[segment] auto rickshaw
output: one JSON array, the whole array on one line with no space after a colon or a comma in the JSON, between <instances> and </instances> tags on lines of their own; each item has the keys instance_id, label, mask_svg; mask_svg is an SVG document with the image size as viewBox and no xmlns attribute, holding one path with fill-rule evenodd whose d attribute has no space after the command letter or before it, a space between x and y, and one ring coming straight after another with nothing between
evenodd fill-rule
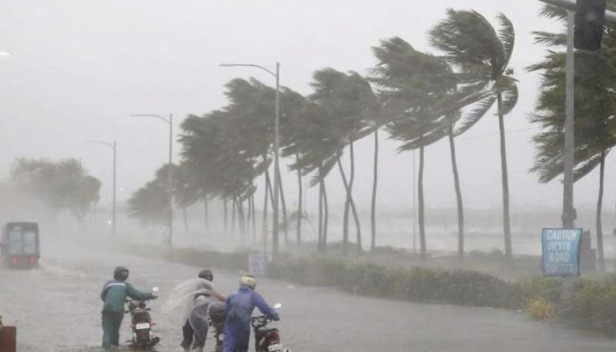
<instances>
[{"instance_id":1,"label":"auto rickshaw","mask_svg":"<svg viewBox=\"0 0 616 352\"><path fill-rule=\"evenodd\" d=\"M37 266L40 258L39 231L38 224L29 222L12 222L7 224L3 227L2 236L0 240L0 261L6 266L14 268L32 268Z\"/></svg>"}]
</instances>

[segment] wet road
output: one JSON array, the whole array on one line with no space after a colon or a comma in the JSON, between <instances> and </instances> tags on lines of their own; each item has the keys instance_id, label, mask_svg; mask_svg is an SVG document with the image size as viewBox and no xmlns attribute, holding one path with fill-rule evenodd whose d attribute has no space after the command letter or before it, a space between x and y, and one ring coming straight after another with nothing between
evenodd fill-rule
<instances>
[{"instance_id":1,"label":"wet road","mask_svg":"<svg viewBox=\"0 0 616 352\"><path fill-rule=\"evenodd\" d=\"M271 304L278 301L282 302L280 329L283 343L294 351L328 352L387 351L501 351L545 352L612 351L616 345L614 341L568 329L562 326L530 321L522 314L501 310L415 304L358 297L323 288L295 287L283 282L262 280L257 288ZM162 262L151 259L114 254L102 247L98 250L88 249L71 250L67 246L47 245L43 268L35 271L7 271L0 268L0 311L6 322L18 322L18 352L59 352L98 351L101 333L99 291L115 265L123 264L131 269L130 281L138 288L145 290L153 286L161 287L161 299L150 304L154 320L158 323L157 331L162 340L158 352L179 351L180 328L170 318L160 313L160 309L172 287L185 279L195 277L198 268ZM230 292L236 288L239 274L217 273L214 281L223 292ZM122 331L122 341L129 335L126 319Z\"/></svg>"}]
</instances>

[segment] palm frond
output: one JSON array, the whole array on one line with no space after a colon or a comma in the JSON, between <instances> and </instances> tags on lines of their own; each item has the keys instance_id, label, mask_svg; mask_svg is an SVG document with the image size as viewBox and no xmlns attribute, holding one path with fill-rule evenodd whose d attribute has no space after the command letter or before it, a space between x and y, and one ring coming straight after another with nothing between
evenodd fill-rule
<instances>
[{"instance_id":1,"label":"palm frond","mask_svg":"<svg viewBox=\"0 0 616 352\"><path fill-rule=\"evenodd\" d=\"M473 110L467 114L463 115L463 120L465 122L454 131L454 135L458 136L464 133L474 126L492 107L496 101L496 96L492 95L479 102Z\"/></svg>"},{"instance_id":2,"label":"palm frond","mask_svg":"<svg viewBox=\"0 0 616 352\"><path fill-rule=\"evenodd\" d=\"M515 43L515 30L512 22L502 13L498 15L498 19L500 26L499 33L499 37L504 47L504 59L502 65L503 68L506 68L509 64L514 49Z\"/></svg>"}]
</instances>

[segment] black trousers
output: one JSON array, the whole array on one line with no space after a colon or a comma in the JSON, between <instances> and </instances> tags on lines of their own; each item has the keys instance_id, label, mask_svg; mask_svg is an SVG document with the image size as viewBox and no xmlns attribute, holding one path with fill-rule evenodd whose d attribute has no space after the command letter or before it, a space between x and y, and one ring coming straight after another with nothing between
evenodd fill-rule
<instances>
[{"instance_id":1,"label":"black trousers","mask_svg":"<svg viewBox=\"0 0 616 352\"><path fill-rule=\"evenodd\" d=\"M208 325L208 321L201 319L196 319L193 317L189 317L183 327L183 340L180 346L185 349L189 349L204 348L207 336L209 326Z\"/></svg>"},{"instance_id":2,"label":"black trousers","mask_svg":"<svg viewBox=\"0 0 616 352\"><path fill-rule=\"evenodd\" d=\"M194 330L193 329L188 319L187 319L182 329L183 333L183 340L181 344L181 347L185 349L190 349L193 343Z\"/></svg>"}]
</instances>

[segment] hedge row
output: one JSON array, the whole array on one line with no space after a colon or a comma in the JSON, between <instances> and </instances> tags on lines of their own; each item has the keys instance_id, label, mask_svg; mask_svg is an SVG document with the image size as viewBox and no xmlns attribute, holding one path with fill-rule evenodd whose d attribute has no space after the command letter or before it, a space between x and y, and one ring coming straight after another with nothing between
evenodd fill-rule
<instances>
[{"instance_id":1,"label":"hedge row","mask_svg":"<svg viewBox=\"0 0 616 352\"><path fill-rule=\"evenodd\" d=\"M473 271L451 270L453 271L427 269L415 267L403 269L392 269L368 263L314 258L288 260L268 267L268 276L305 285L333 287L356 294L417 302L450 304L467 306L515 309L522 309L527 300L535 296L557 297L552 293L561 288L558 280L540 278L510 282L488 274Z\"/></svg>"}]
</instances>

